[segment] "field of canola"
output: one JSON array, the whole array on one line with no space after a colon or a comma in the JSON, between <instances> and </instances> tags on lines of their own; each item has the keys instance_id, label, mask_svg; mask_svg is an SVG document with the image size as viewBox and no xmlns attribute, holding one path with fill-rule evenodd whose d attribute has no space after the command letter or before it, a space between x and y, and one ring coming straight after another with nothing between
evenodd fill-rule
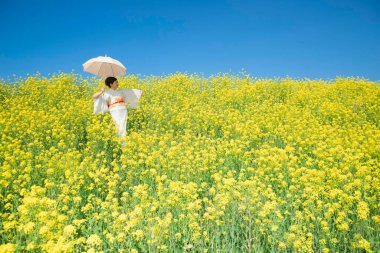
<instances>
[{"instance_id":1,"label":"field of canola","mask_svg":"<svg viewBox=\"0 0 380 253\"><path fill-rule=\"evenodd\" d=\"M194 75L180 74L158 77L127 76L119 79L120 88L138 88L144 92L140 110L128 111L128 133L123 147L115 135L115 127L109 114L93 115L92 94L99 90L102 85L98 79L84 79L74 74L60 74L47 77L32 76L12 84L0 83L0 212L0 252L280 252L380 252L380 84L361 79L343 78L332 80L255 79L248 76L218 75L206 78Z\"/></svg>"}]
</instances>

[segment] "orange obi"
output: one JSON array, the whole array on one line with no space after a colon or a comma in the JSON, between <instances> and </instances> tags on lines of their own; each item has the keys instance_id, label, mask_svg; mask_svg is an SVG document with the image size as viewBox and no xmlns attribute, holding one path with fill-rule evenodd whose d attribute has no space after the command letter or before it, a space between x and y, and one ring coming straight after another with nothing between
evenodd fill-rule
<instances>
[{"instance_id":1,"label":"orange obi","mask_svg":"<svg viewBox=\"0 0 380 253\"><path fill-rule=\"evenodd\" d=\"M119 97L115 98L113 103L109 104L108 107L111 108L116 106L125 105L125 101L123 97Z\"/></svg>"}]
</instances>

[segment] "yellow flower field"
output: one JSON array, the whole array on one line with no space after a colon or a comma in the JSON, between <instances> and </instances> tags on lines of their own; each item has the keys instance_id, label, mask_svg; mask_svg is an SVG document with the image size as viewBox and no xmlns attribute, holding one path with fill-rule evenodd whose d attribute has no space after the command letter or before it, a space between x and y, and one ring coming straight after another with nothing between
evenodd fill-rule
<instances>
[{"instance_id":1,"label":"yellow flower field","mask_svg":"<svg viewBox=\"0 0 380 253\"><path fill-rule=\"evenodd\" d=\"M128 127L124 147L115 135L115 127L109 114L93 115L92 94L99 90L102 85L98 79L84 79L74 74L60 74L47 77L33 76L8 84L3 81L0 85L0 182L0 252L290 252L380 252L380 84L361 79L343 78L332 80L257 79L244 75L218 75L207 78L194 75L178 74L159 77L127 76L119 79L122 88L136 88L144 91L140 109L128 112Z\"/></svg>"}]
</instances>

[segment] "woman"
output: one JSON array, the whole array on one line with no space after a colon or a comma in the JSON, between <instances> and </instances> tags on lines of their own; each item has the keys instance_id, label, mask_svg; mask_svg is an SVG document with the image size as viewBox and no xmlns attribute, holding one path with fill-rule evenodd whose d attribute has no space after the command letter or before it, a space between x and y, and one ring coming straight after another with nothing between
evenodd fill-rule
<instances>
[{"instance_id":1,"label":"woman","mask_svg":"<svg viewBox=\"0 0 380 253\"><path fill-rule=\"evenodd\" d=\"M115 123L117 132L117 136L124 137L126 133L127 115L127 111L126 102L128 94L130 90L118 90L119 85L118 80L114 77L109 77L105 79L105 83L110 89L106 92L104 87L97 93L93 95L94 101L94 113L101 113L109 111Z\"/></svg>"}]
</instances>

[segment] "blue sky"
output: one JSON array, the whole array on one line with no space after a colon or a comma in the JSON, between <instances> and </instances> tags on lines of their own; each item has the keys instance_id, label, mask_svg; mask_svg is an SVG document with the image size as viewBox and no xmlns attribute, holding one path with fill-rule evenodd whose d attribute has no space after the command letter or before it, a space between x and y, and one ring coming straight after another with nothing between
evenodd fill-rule
<instances>
[{"instance_id":1,"label":"blue sky","mask_svg":"<svg viewBox=\"0 0 380 253\"><path fill-rule=\"evenodd\" d=\"M349 1L339 0L291 1L283 0L267 1L229 0L209 1L205 0L147 1L142 0L111 1L81 0L73 1L38 1L0 0L0 78L39 73L46 75L63 71L84 74L82 64L91 58L103 55L108 55L122 62L127 68L127 74L162 75L178 72L196 73L206 76L221 73L238 73L243 70L252 76L272 78L289 76L295 78L330 79L339 76L361 77L376 81L380 80L380 0Z\"/></svg>"}]
</instances>

